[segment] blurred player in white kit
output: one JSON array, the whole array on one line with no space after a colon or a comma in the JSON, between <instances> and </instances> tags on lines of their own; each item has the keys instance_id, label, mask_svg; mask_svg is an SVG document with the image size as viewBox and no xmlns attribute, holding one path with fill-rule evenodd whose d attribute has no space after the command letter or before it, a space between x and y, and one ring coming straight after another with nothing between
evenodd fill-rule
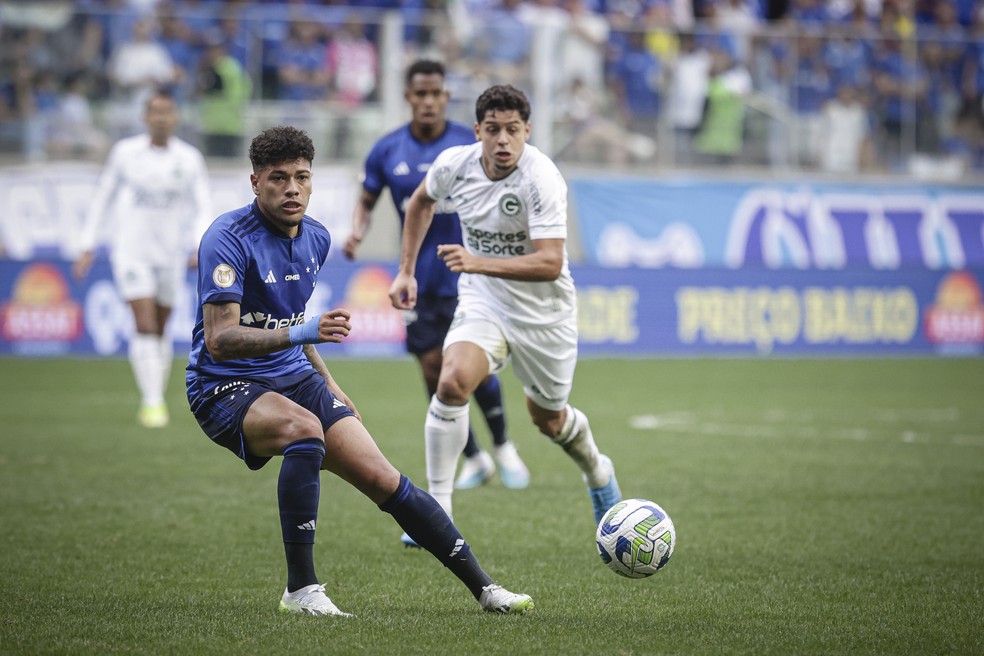
<instances>
[{"instance_id":1,"label":"blurred player in white kit","mask_svg":"<svg viewBox=\"0 0 984 656\"><path fill-rule=\"evenodd\" d=\"M89 272L100 236L107 222L111 227L109 249L114 281L120 294L132 310L135 331L129 343L128 355L141 397L138 421L147 428L165 427L169 420L164 394L173 358L172 340L165 330L178 290L183 283L187 267L195 265L199 237L212 219L209 197L208 175L204 158L198 149L174 135L179 118L175 100L167 91L158 90L147 100L145 111L147 133L119 140L112 148L87 215L79 244L81 253L73 266L74 277L82 280Z\"/></svg>"}]
</instances>

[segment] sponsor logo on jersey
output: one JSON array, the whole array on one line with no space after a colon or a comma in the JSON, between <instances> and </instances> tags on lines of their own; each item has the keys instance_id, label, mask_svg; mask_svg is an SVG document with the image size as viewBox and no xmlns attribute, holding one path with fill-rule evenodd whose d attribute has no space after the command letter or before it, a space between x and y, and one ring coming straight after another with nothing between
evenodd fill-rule
<instances>
[{"instance_id":1,"label":"sponsor logo on jersey","mask_svg":"<svg viewBox=\"0 0 984 656\"><path fill-rule=\"evenodd\" d=\"M494 232L467 226L465 233L467 244L472 251L478 254L501 256L516 256L523 255L528 252L525 242L528 234L523 230L515 232Z\"/></svg>"},{"instance_id":2,"label":"sponsor logo on jersey","mask_svg":"<svg viewBox=\"0 0 984 656\"><path fill-rule=\"evenodd\" d=\"M269 270L267 275L264 281L266 284L270 284L278 282L275 276L272 271L273 270Z\"/></svg>"},{"instance_id":3,"label":"sponsor logo on jersey","mask_svg":"<svg viewBox=\"0 0 984 656\"><path fill-rule=\"evenodd\" d=\"M215 285L221 288L227 288L232 286L236 279L236 272L230 265L222 263L217 265L213 271L212 278Z\"/></svg>"},{"instance_id":4,"label":"sponsor logo on jersey","mask_svg":"<svg viewBox=\"0 0 984 656\"><path fill-rule=\"evenodd\" d=\"M248 312L240 316L240 321L241 325L263 328L264 329L277 329L305 323L305 316L303 312L293 314L288 318L279 318L267 313L259 312Z\"/></svg>"}]
</instances>

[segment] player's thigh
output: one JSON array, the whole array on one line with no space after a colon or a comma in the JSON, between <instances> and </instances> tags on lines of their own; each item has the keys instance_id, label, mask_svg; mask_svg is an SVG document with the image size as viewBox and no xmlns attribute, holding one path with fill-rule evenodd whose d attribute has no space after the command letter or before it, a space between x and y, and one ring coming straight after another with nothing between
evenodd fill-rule
<instances>
[{"instance_id":1,"label":"player's thigh","mask_svg":"<svg viewBox=\"0 0 984 656\"><path fill-rule=\"evenodd\" d=\"M127 302L131 310L134 320L135 329L137 333L155 335L159 335L163 333L163 324L160 320L157 303L154 298L148 297L129 299Z\"/></svg>"},{"instance_id":2,"label":"player's thigh","mask_svg":"<svg viewBox=\"0 0 984 656\"><path fill-rule=\"evenodd\" d=\"M546 411L560 411L565 407L571 392L577 360L577 329L568 323L555 326L540 328L511 328L509 336L513 371L524 386L524 393L536 406Z\"/></svg>"},{"instance_id":3,"label":"player's thigh","mask_svg":"<svg viewBox=\"0 0 984 656\"><path fill-rule=\"evenodd\" d=\"M384 456L363 424L356 417L346 417L332 424L326 432L326 455L323 467L351 484L378 505L387 500L399 486L400 474Z\"/></svg>"},{"instance_id":4,"label":"player's thigh","mask_svg":"<svg viewBox=\"0 0 984 656\"><path fill-rule=\"evenodd\" d=\"M275 392L268 392L263 394L251 404L242 422L242 429L244 440L251 454L262 457L281 455L285 447L298 439L324 436L321 420L311 411L283 395Z\"/></svg>"}]
</instances>

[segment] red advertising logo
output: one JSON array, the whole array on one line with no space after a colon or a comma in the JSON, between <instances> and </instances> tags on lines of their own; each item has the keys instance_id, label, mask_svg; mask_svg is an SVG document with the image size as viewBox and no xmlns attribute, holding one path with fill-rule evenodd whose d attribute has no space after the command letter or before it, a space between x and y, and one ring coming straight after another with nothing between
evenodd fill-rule
<instances>
[{"instance_id":1,"label":"red advertising logo","mask_svg":"<svg viewBox=\"0 0 984 656\"><path fill-rule=\"evenodd\" d=\"M984 344L984 304L980 285L971 273L961 271L949 274L943 278L937 290L935 303L927 309L925 320L925 330L928 341L935 344Z\"/></svg>"},{"instance_id":2,"label":"red advertising logo","mask_svg":"<svg viewBox=\"0 0 984 656\"><path fill-rule=\"evenodd\" d=\"M348 284L345 300L340 306L350 309L352 316L352 331L346 341L356 342L391 343L402 343L405 337L405 325L401 312L392 307L388 294L392 279L387 271L380 267L369 266L361 269L353 275Z\"/></svg>"},{"instance_id":3,"label":"red advertising logo","mask_svg":"<svg viewBox=\"0 0 984 656\"><path fill-rule=\"evenodd\" d=\"M65 278L57 268L49 264L33 264L26 267L14 282L10 302L0 308L0 332L8 342L68 342L78 340L82 333L82 313L80 305L71 299Z\"/></svg>"}]
</instances>

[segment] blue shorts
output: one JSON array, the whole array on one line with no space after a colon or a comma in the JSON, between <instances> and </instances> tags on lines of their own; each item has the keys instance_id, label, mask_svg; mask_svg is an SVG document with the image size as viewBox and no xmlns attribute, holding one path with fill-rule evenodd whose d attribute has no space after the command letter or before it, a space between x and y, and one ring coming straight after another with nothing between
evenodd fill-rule
<instances>
[{"instance_id":1,"label":"blue shorts","mask_svg":"<svg viewBox=\"0 0 984 656\"><path fill-rule=\"evenodd\" d=\"M215 443L232 451L252 470L259 470L271 459L267 456L256 456L248 451L242 428L244 419L252 403L266 392L276 392L314 413L320 419L324 431L342 418L356 415L330 392L323 377L313 370L285 377L253 378L239 378L217 381L200 380L188 386L188 399L193 414L207 436ZM313 436L296 436L300 438Z\"/></svg>"},{"instance_id":2,"label":"blue shorts","mask_svg":"<svg viewBox=\"0 0 984 656\"><path fill-rule=\"evenodd\" d=\"M451 324L458 301L456 297L422 296L418 298L414 313L415 318L406 325L406 348L409 353L419 355L441 347Z\"/></svg>"}]
</instances>

